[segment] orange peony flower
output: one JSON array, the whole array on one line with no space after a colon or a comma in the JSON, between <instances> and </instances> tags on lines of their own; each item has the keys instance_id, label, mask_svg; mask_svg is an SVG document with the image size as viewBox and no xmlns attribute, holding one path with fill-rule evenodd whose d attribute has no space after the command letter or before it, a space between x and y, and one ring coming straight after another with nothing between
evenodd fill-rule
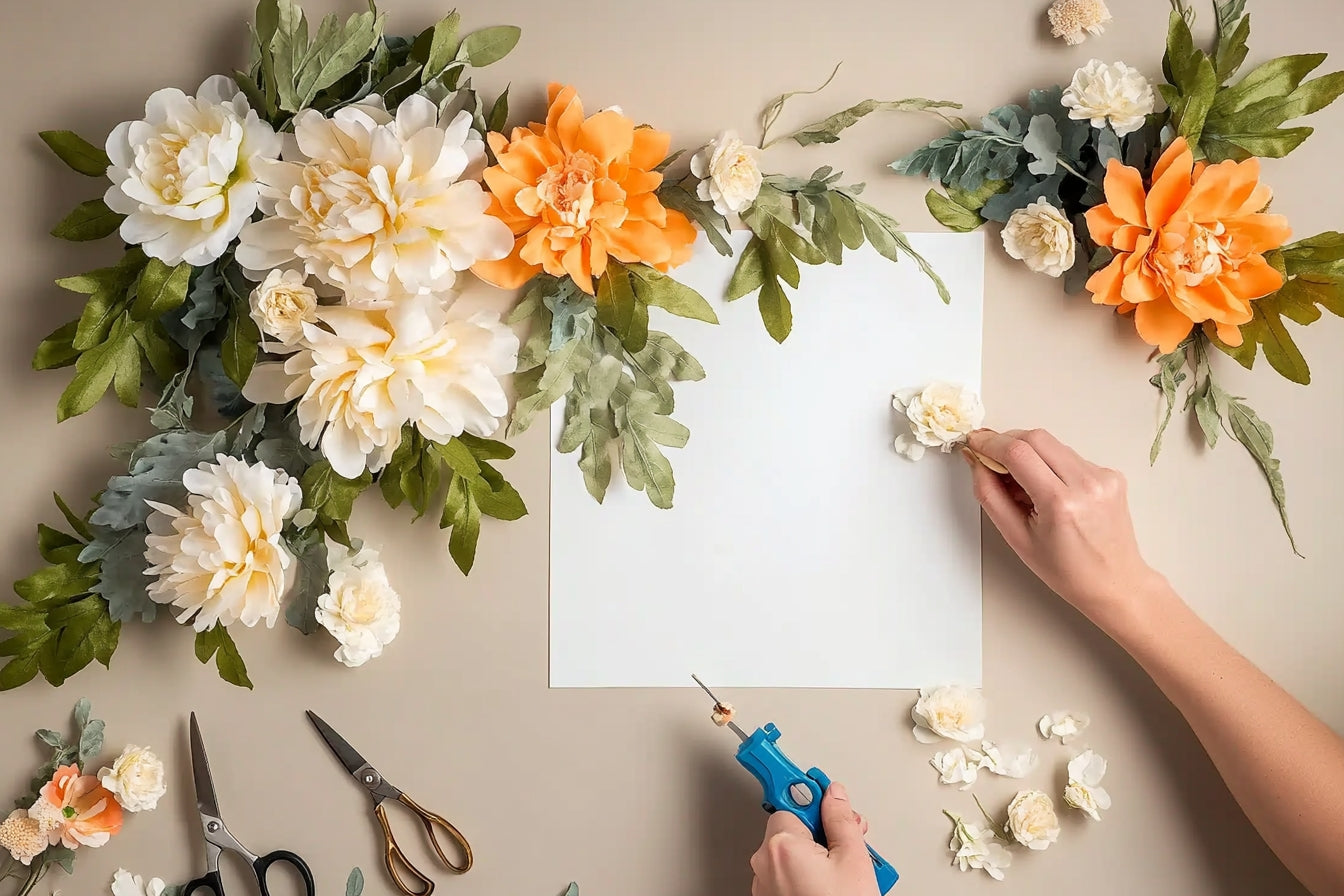
<instances>
[{"instance_id":1,"label":"orange peony flower","mask_svg":"<svg viewBox=\"0 0 1344 896\"><path fill-rule=\"evenodd\" d=\"M1259 182L1259 162L1255 159L1196 165L1186 139L1178 138L1163 154L1153 172L1151 188L1145 193L1141 172L1111 159L1103 182L1107 203L1087 211L1086 219L1093 240L1114 250L1115 259L1086 282L1095 303L1116 306L1121 314L1133 311L1139 336L1165 353L1175 350L1197 324L1212 323L1221 341L1234 346L1243 342L1239 327L1253 319L1252 302L1275 292L1283 285L1283 276L1262 255L1285 244L1292 234L1285 217L1263 213L1272 196L1271 189Z\"/></svg>"},{"instance_id":2,"label":"orange peony flower","mask_svg":"<svg viewBox=\"0 0 1344 896\"><path fill-rule=\"evenodd\" d=\"M123 821L123 810L112 794L100 784L96 776L82 774L76 765L57 768L51 781L42 788L40 799L48 804L48 814L53 816L50 833L50 842L54 845L58 843L72 849L80 846L97 847L104 845L112 836L120 831Z\"/></svg>"},{"instance_id":3,"label":"orange peony flower","mask_svg":"<svg viewBox=\"0 0 1344 896\"><path fill-rule=\"evenodd\" d=\"M584 292L594 294L594 279L604 274L609 256L625 263L646 263L663 272L689 259L696 231L685 215L665 208L655 194L663 175L652 170L668 155L669 135L651 128L635 126L632 120L614 110L601 111L585 119L575 88L549 85L549 109L546 122L514 129L510 138L495 132L486 138L499 163L485 171L484 180L493 197L490 212L509 226L516 238L512 253L504 260L479 262L471 269L484 280L503 288L517 288L541 270L558 277L569 275Z\"/></svg>"}]
</instances>

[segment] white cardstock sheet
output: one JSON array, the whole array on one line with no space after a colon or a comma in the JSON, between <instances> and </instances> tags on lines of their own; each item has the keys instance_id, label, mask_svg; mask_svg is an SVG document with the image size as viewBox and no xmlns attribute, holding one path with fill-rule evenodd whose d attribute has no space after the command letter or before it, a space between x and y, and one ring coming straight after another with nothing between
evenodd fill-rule
<instances>
[{"instance_id":1,"label":"white cardstock sheet","mask_svg":"<svg viewBox=\"0 0 1344 896\"><path fill-rule=\"evenodd\" d=\"M693 259L673 273L716 305L720 326L682 320L652 309L651 325L678 339L708 371L704 381L676 384L676 417L692 431L686 448L667 451L676 475L674 508L660 511L616 474L602 506L587 494L574 454L552 452L550 558L550 682L552 687L692 687L691 674L725 687L914 688L948 680L976 686L981 680L981 584L980 517L961 456L930 451L920 462L907 461L892 448L902 417L891 407L892 392L938 379L980 388L984 243L977 234L911 234L911 241L943 278L954 300L946 306L912 260L892 264L867 247L847 254L841 266L802 267L802 289L793 292L793 334L780 346L765 333L753 296L728 304L719 301L737 259L722 258L702 240ZM557 402L551 432L559 436L562 406ZM734 234L738 251L748 235Z\"/></svg>"}]
</instances>

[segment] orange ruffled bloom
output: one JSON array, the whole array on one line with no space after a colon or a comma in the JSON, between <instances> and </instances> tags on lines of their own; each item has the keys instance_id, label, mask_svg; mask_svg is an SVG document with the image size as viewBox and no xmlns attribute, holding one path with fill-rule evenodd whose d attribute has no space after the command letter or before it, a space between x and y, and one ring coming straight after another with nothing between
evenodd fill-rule
<instances>
[{"instance_id":1,"label":"orange ruffled bloom","mask_svg":"<svg viewBox=\"0 0 1344 896\"><path fill-rule=\"evenodd\" d=\"M90 775L82 775L78 766L70 765L57 768L51 781L42 788L40 798L55 808L60 814L60 823L49 833L52 845L59 843L71 849L81 846L100 847L121 830L123 819L123 811L113 794L101 785L97 777Z\"/></svg>"},{"instance_id":2,"label":"orange ruffled bloom","mask_svg":"<svg viewBox=\"0 0 1344 896\"><path fill-rule=\"evenodd\" d=\"M1139 336L1164 352L1173 352L1197 324L1212 324L1223 343L1241 345L1240 326L1253 320L1252 301L1274 293L1283 285L1283 275L1265 260L1264 253L1282 246L1292 235L1285 217L1263 213L1273 195L1269 187L1259 183L1259 160L1196 165L1186 139L1178 138L1163 154L1153 171L1152 185L1145 195L1142 173L1113 159L1108 165L1104 185L1107 202L1088 211L1085 217L1093 240L1115 251L1115 259L1086 282L1095 303L1116 306L1121 314L1133 311Z\"/></svg>"},{"instance_id":3,"label":"orange ruffled bloom","mask_svg":"<svg viewBox=\"0 0 1344 896\"><path fill-rule=\"evenodd\" d=\"M586 118L575 88L552 84L548 87L549 109L546 122L514 129L510 138L491 132L487 138L498 164L484 171L484 181L493 198L489 212L508 225L517 238L512 253L504 260L479 262L471 269L484 280L502 288L517 288L542 270L556 277L569 276L586 293L594 294L594 278L601 278L610 256L624 263L646 263L663 272L689 259L696 231L685 215L665 208L654 193L664 178L653 170L668 154L670 135L647 127L635 127L634 121L611 109Z\"/></svg>"}]
</instances>

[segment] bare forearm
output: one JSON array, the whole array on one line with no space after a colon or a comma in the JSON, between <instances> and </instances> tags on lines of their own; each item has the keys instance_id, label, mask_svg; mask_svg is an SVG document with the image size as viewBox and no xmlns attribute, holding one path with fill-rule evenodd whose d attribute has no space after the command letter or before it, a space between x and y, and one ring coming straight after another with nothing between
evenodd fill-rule
<instances>
[{"instance_id":1,"label":"bare forearm","mask_svg":"<svg viewBox=\"0 0 1344 896\"><path fill-rule=\"evenodd\" d=\"M1344 751L1344 741L1196 616L1164 581L1154 581L1126 604L1129 609L1119 618L1096 620L1132 655L1185 717L1249 819L1286 866L1315 894L1344 893Z\"/></svg>"}]
</instances>

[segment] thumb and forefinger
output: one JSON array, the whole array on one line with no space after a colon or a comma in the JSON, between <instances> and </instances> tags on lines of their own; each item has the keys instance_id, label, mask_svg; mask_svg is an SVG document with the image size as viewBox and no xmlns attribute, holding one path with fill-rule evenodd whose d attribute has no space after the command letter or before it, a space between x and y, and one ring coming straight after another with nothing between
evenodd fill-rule
<instances>
[{"instance_id":1,"label":"thumb and forefinger","mask_svg":"<svg viewBox=\"0 0 1344 896\"><path fill-rule=\"evenodd\" d=\"M854 810L844 785L833 782L824 794L821 806L821 817L830 855L843 863L860 862L866 865L871 861L868 857L863 820Z\"/></svg>"}]
</instances>

